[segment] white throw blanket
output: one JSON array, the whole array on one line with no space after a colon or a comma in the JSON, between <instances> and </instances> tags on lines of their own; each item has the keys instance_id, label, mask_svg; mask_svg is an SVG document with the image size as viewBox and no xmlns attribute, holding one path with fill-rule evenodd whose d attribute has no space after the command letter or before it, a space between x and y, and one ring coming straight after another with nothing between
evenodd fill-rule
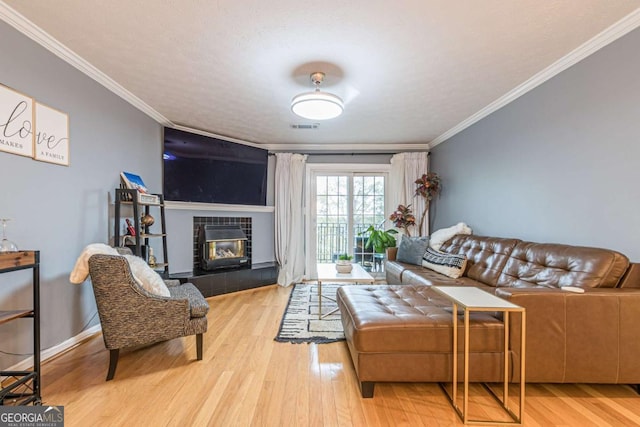
<instances>
[{"instance_id":1,"label":"white throw blanket","mask_svg":"<svg viewBox=\"0 0 640 427\"><path fill-rule=\"evenodd\" d=\"M86 246L78 258L69 278L70 282L74 284L81 284L89 277L89 270L88 261L91 256L95 254L119 255L117 250L105 244L99 243L94 243Z\"/></svg>"},{"instance_id":2,"label":"white throw blanket","mask_svg":"<svg viewBox=\"0 0 640 427\"><path fill-rule=\"evenodd\" d=\"M143 259L133 255L125 255L124 257L128 262L134 279L144 289L153 294L165 297L169 297L170 293L163 279L150 267L146 263ZM77 260L74 268L70 275L70 282L74 284L81 284L86 280L89 275L89 270L88 261L91 256L97 254L116 255L120 255L117 250L105 244L95 243L86 246Z\"/></svg>"},{"instance_id":3,"label":"white throw blanket","mask_svg":"<svg viewBox=\"0 0 640 427\"><path fill-rule=\"evenodd\" d=\"M432 233L430 237L429 246L439 251L443 244L454 236L458 234L463 234L468 235L472 234L472 230L465 223L462 222L447 228L440 229Z\"/></svg>"}]
</instances>

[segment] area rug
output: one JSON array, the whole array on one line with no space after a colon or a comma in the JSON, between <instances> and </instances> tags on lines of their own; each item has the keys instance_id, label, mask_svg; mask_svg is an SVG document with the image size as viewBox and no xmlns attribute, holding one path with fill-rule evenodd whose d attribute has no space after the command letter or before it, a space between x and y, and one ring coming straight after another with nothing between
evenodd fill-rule
<instances>
[{"instance_id":1,"label":"area rug","mask_svg":"<svg viewBox=\"0 0 640 427\"><path fill-rule=\"evenodd\" d=\"M318 291L317 284L303 284L294 285L275 341L295 343L327 343L341 341L345 339L340 317L340 312L336 311L323 319L318 319ZM335 299L336 290L343 285L322 283L323 294ZM327 313L337 308L337 303L323 297L322 306L322 312Z\"/></svg>"}]
</instances>

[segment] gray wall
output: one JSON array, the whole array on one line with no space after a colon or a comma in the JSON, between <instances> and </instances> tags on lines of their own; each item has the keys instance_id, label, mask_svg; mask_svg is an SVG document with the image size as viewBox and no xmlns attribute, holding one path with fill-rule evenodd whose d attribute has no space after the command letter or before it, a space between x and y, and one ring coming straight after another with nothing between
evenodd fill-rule
<instances>
[{"instance_id":1,"label":"gray wall","mask_svg":"<svg viewBox=\"0 0 640 427\"><path fill-rule=\"evenodd\" d=\"M434 204L435 228L445 227L460 221L468 222L476 234L519 238L542 242L552 242L612 248L623 252L634 261L640 261L640 194L637 186L640 181L640 71L640 29L632 32L558 75L532 91L436 147L432 150L431 169L442 174L443 192Z\"/></svg>"},{"instance_id":2,"label":"gray wall","mask_svg":"<svg viewBox=\"0 0 640 427\"><path fill-rule=\"evenodd\" d=\"M94 242L107 243L112 223L110 217L110 195L118 184L120 170L138 172L152 189L161 189L161 127L153 120L0 20L0 55L3 59L0 69L0 82L68 114L70 119L70 166L66 167L36 161L0 151L0 217L14 218L8 228L8 235L22 249L41 250L42 348L48 348L78 334L84 329L98 322L91 286L88 281L81 285L70 284L68 278L77 257L86 244ZM31 350L31 323L28 319L0 325L0 364L5 369L26 357L4 353L28 354ZM25 271L0 275L0 310L31 306L30 274Z\"/></svg>"}]
</instances>

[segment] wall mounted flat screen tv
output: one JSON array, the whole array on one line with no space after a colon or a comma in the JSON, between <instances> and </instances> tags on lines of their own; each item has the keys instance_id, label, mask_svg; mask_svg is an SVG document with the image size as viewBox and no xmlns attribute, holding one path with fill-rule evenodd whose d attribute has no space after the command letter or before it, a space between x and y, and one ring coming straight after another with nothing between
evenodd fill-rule
<instances>
[{"instance_id":1,"label":"wall mounted flat screen tv","mask_svg":"<svg viewBox=\"0 0 640 427\"><path fill-rule=\"evenodd\" d=\"M164 128L163 181L164 199L174 201L266 206L268 155L268 151L263 149L210 137L203 136L170 128Z\"/></svg>"}]
</instances>

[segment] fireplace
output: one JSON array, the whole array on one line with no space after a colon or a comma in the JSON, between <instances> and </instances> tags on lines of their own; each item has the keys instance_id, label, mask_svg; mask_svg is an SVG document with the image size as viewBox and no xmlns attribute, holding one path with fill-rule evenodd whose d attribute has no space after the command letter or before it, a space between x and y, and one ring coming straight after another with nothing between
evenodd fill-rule
<instances>
[{"instance_id":1,"label":"fireplace","mask_svg":"<svg viewBox=\"0 0 640 427\"><path fill-rule=\"evenodd\" d=\"M234 269L251 268L251 218L235 217L194 217L194 271L199 270L203 272L212 271L218 271L226 269Z\"/></svg>"},{"instance_id":2,"label":"fireplace","mask_svg":"<svg viewBox=\"0 0 640 427\"><path fill-rule=\"evenodd\" d=\"M201 259L200 260L200 268L204 270L214 270L220 268L240 267L247 264L248 260L245 247L248 239L240 227L236 225L205 225L200 228L199 242Z\"/></svg>"}]
</instances>

